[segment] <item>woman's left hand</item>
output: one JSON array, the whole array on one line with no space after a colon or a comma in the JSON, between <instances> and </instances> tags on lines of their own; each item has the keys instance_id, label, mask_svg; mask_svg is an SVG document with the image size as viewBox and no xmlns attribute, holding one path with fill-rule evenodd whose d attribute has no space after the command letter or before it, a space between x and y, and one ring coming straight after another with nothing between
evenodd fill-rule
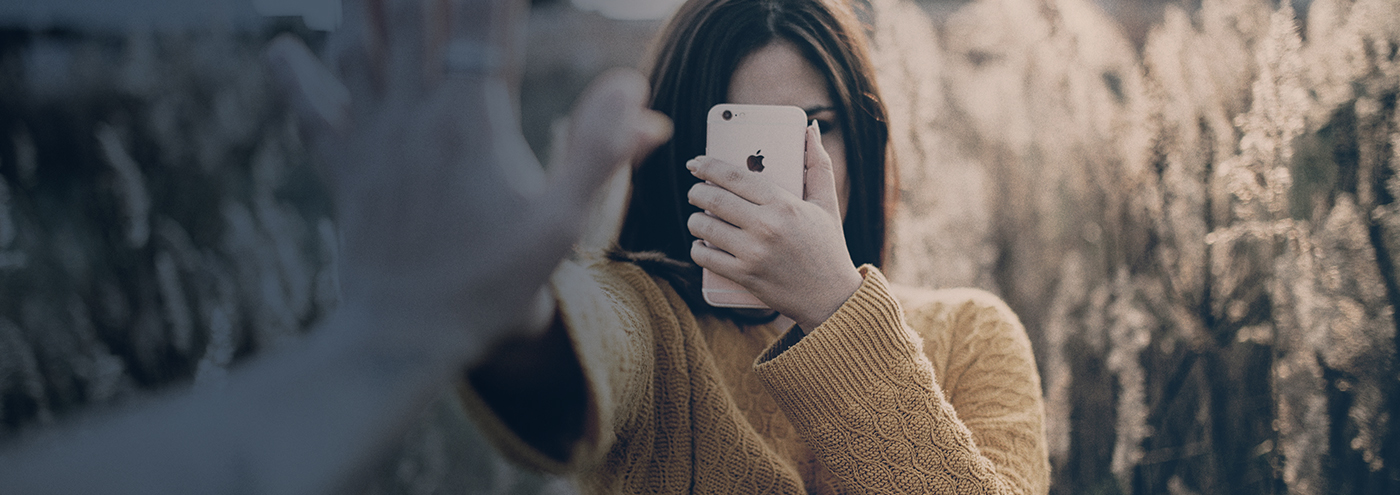
<instances>
[{"instance_id":1,"label":"woman's left hand","mask_svg":"<svg viewBox=\"0 0 1400 495\"><path fill-rule=\"evenodd\" d=\"M501 339L538 332L550 323L549 292L543 289L561 259L569 255L580 236L595 194L620 167L635 162L670 136L670 120L646 108L647 86L643 75L627 70L608 71L586 90L573 114L570 136L546 174L522 137L516 105L523 59L518 56L529 5L523 0L392 0L347 2L345 23L328 41L331 61L324 65L296 38L282 37L268 50L271 64L300 117L307 143L327 182L345 241L339 258L343 290L340 314L362 328L369 347L381 349L399 346L439 360L452 370L473 364Z\"/></svg>"},{"instance_id":2,"label":"woman's left hand","mask_svg":"<svg viewBox=\"0 0 1400 495\"><path fill-rule=\"evenodd\" d=\"M771 308L792 319L806 332L810 332L832 315L861 285L863 277L853 265L845 241L831 158L821 144L821 137L814 123L807 128L804 198L799 198L758 174L750 173L744 168L702 155L686 164L696 177L709 182L696 184L688 191L689 202L709 213L694 213L688 220L689 232L710 244L696 240L691 249L692 259L699 265L743 286Z\"/></svg>"}]
</instances>

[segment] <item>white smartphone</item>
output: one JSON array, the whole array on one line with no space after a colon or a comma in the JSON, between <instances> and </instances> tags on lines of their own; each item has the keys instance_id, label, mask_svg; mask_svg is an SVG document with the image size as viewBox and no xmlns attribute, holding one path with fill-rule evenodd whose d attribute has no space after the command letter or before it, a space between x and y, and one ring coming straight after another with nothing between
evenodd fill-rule
<instances>
[{"instance_id":1,"label":"white smartphone","mask_svg":"<svg viewBox=\"0 0 1400 495\"><path fill-rule=\"evenodd\" d=\"M718 104L710 110L707 118L706 155L731 164L745 167L753 173L757 173L799 197L803 195L805 137L807 117L803 109L793 106ZM768 309L766 305L739 284L705 269L702 274L702 294L706 302L717 307Z\"/></svg>"}]
</instances>

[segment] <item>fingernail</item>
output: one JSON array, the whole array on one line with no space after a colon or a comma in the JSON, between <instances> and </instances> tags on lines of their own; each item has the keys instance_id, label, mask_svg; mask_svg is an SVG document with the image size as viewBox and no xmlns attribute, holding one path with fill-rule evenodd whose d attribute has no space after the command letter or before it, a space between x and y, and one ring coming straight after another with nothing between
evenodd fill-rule
<instances>
[{"instance_id":1,"label":"fingernail","mask_svg":"<svg viewBox=\"0 0 1400 495\"><path fill-rule=\"evenodd\" d=\"M698 166L697 160L692 159L687 161L685 165L687 169L693 173L697 170Z\"/></svg>"}]
</instances>

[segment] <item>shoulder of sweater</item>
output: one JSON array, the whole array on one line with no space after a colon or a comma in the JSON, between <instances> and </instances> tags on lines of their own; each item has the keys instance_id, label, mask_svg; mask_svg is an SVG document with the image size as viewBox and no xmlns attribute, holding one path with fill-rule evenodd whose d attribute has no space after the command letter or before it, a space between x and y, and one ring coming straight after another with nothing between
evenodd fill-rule
<instances>
[{"instance_id":1,"label":"shoulder of sweater","mask_svg":"<svg viewBox=\"0 0 1400 495\"><path fill-rule=\"evenodd\" d=\"M574 272L579 275L586 274L598 280L624 280L631 285L635 286L651 282L651 277L639 266L634 263L609 259L601 254L583 253L564 261L560 271Z\"/></svg>"},{"instance_id":2,"label":"shoulder of sweater","mask_svg":"<svg viewBox=\"0 0 1400 495\"><path fill-rule=\"evenodd\" d=\"M932 305L940 305L957 308L967 306L982 308L993 308L1010 312L1009 306L997 295L982 289L966 287L934 289L893 283L887 284L891 293L907 311Z\"/></svg>"},{"instance_id":3,"label":"shoulder of sweater","mask_svg":"<svg viewBox=\"0 0 1400 495\"><path fill-rule=\"evenodd\" d=\"M988 291L975 288L956 288L932 289L890 283L889 287L891 293L900 304L908 318L916 315L936 318L947 317L957 320L967 317L994 318L1010 323L1012 327L1020 329L1022 325L1015 313L1000 297Z\"/></svg>"},{"instance_id":4,"label":"shoulder of sweater","mask_svg":"<svg viewBox=\"0 0 1400 495\"><path fill-rule=\"evenodd\" d=\"M656 307L667 305L674 295L674 291L669 284L650 273L640 265L631 261L611 259L600 255L578 254L564 262L556 271L554 279L557 288L570 287L577 290L593 286L600 287L610 301L630 300Z\"/></svg>"}]
</instances>

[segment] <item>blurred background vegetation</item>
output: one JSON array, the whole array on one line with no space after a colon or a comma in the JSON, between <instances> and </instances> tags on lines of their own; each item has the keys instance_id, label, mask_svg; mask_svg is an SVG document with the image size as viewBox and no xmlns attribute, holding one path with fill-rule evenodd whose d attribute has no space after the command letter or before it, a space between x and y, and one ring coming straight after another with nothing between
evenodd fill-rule
<instances>
[{"instance_id":1,"label":"blurred background vegetation","mask_svg":"<svg viewBox=\"0 0 1400 495\"><path fill-rule=\"evenodd\" d=\"M1320 0L1281 3L1259 0L987 0L959 1L865 0L858 7L869 27L894 130L902 192L889 271L896 281L936 287L977 286L1001 294L1020 315L1033 339L1045 389L1055 493L1398 493L1400 484L1400 390L1395 309L1400 301L1400 1ZM284 110L271 97L258 51L277 32L296 32L316 47L326 36L293 18L171 16L141 22L142 13L47 16L10 5L0 16L0 444L77 415L119 405L152 390L217 386L229 365L296 339L336 305L335 223ZM527 139L544 159L574 96L603 68L640 63L661 15L600 0L536 0L532 9L522 113ZM562 481L518 471L491 454L451 400L444 400L365 483L365 493L567 493Z\"/></svg>"}]
</instances>

